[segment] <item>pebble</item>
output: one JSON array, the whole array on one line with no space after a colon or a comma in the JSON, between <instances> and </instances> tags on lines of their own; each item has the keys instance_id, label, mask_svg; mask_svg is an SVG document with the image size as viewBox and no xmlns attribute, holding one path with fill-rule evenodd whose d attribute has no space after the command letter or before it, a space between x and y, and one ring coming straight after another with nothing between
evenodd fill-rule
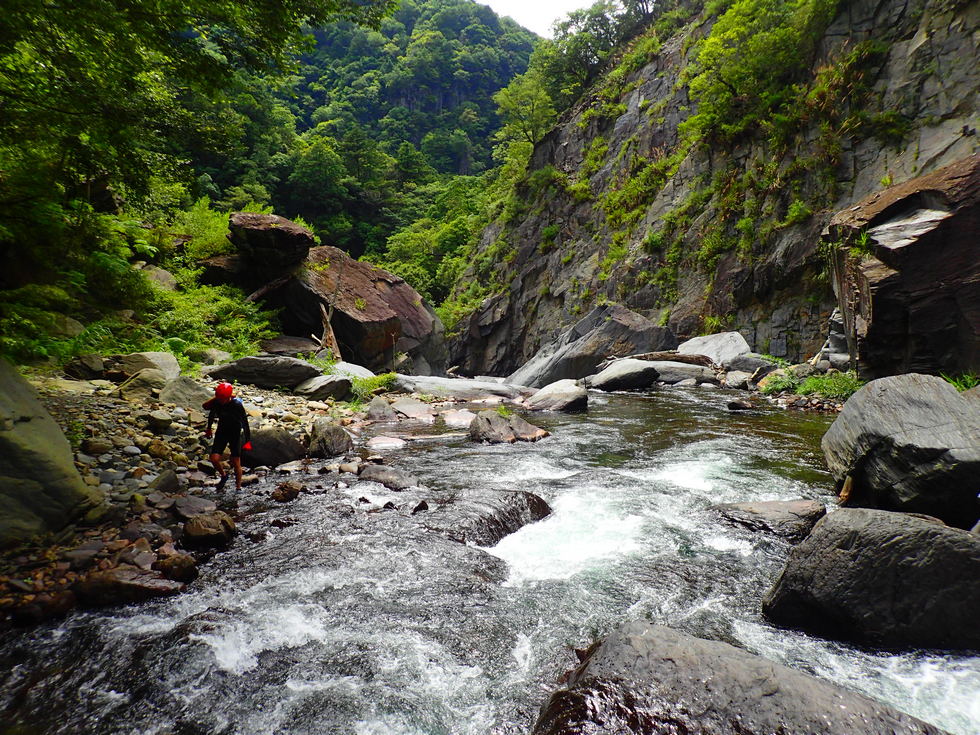
<instances>
[{"instance_id":1,"label":"pebble","mask_svg":"<svg viewBox=\"0 0 980 735\"><path fill-rule=\"evenodd\" d=\"M123 453L132 456L139 456L142 452L138 446L130 445L122 448Z\"/></svg>"}]
</instances>

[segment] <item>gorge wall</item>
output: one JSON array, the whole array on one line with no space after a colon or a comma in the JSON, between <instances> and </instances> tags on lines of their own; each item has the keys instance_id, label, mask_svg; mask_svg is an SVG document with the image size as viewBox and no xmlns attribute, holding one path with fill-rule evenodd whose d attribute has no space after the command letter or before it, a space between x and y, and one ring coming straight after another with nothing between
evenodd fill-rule
<instances>
[{"instance_id":1,"label":"gorge wall","mask_svg":"<svg viewBox=\"0 0 980 735\"><path fill-rule=\"evenodd\" d=\"M488 297L457 329L450 361L469 373L507 374L523 364L548 340L600 303L620 303L683 336L725 329L740 330L754 350L797 361L815 353L825 340L827 319L836 304L821 236L834 214L878 191L978 153L980 3L975 0L855 0L840 3L817 44L807 77L787 93L791 102L735 135L693 136L683 124L699 111L690 89L699 46L718 20L692 8L688 22L670 34L651 30L633 41L614 68L535 147L527 175L481 237L476 254L456 289L474 282L490 284Z\"/></svg>"}]
</instances>

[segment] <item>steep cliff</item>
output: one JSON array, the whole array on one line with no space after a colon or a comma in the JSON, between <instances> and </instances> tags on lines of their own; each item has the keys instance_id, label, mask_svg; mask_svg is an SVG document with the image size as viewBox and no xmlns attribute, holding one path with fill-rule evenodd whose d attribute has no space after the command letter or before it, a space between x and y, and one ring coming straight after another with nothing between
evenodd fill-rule
<instances>
[{"instance_id":1,"label":"steep cliff","mask_svg":"<svg viewBox=\"0 0 980 735\"><path fill-rule=\"evenodd\" d=\"M706 46L720 20L696 6L674 30L660 23L633 41L610 73L535 146L527 176L517 185L510 202L484 231L475 257L457 288L476 282L493 284L492 293L457 331L451 360L468 372L507 374L528 360L544 342L599 303L620 303L684 335L737 328L756 351L796 360L817 352L824 339L827 319L835 304L819 235L835 213L890 185L933 171L977 152L980 2L973 0L844 0L826 3L805 21L814 36L801 73L782 88L772 87L781 58L761 59L758 90L749 74L720 108L705 90Z\"/></svg>"}]
</instances>

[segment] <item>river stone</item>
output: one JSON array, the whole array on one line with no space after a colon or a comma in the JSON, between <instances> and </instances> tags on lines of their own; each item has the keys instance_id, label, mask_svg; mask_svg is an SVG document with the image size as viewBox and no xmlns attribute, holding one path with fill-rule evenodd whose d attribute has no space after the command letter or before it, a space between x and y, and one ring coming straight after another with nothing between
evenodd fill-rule
<instances>
[{"instance_id":1,"label":"river stone","mask_svg":"<svg viewBox=\"0 0 980 735\"><path fill-rule=\"evenodd\" d=\"M353 443L351 437L343 428L324 416L315 420L312 427L309 451L310 456L326 458L343 455L353 450Z\"/></svg>"},{"instance_id":2,"label":"river stone","mask_svg":"<svg viewBox=\"0 0 980 735\"><path fill-rule=\"evenodd\" d=\"M306 455L306 451L302 443L283 427L279 426L261 428L251 433L252 450L242 453L243 462L252 467L263 466L273 467L299 459Z\"/></svg>"},{"instance_id":3,"label":"river stone","mask_svg":"<svg viewBox=\"0 0 980 735\"><path fill-rule=\"evenodd\" d=\"M653 386L659 376L659 372L653 362L628 358L621 360L617 360L596 375L586 378L586 385L591 388L606 391L631 390L646 390Z\"/></svg>"},{"instance_id":4,"label":"river stone","mask_svg":"<svg viewBox=\"0 0 980 735\"><path fill-rule=\"evenodd\" d=\"M467 428L471 425L473 420L477 415L471 411L463 409L464 410L453 410L445 411L439 414L447 427L454 428Z\"/></svg>"},{"instance_id":5,"label":"river stone","mask_svg":"<svg viewBox=\"0 0 980 735\"><path fill-rule=\"evenodd\" d=\"M399 392L428 394L440 398L449 398L461 401L470 401L495 396L511 399L521 398L528 391L519 386L489 381L483 381L460 378L444 378L428 376L410 376L398 374L391 389Z\"/></svg>"},{"instance_id":6,"label":"river stone","mask_svg":"<svg viewBox=\"0 0 980 735\"><path fill-rule=\"evenodd\" d=\"M846 504L930 514L960 528L971 528L979 517L977 496L980 473L980 402L965 397L942 378L927 375L907 374L878 379L865 385L847 400L842 411L823 437L821 444L830 470Z\"/></svg>"},{"instance_id":7,"label":"river stone","mask_svg":"<svg viewBox=\"0 0 980 735\"><path fill-rule=\"evenodd\" d=\"M159 397L160 401L189 409L199 409L203 403L213 397L213 392L193 379L187 376L181 376L167 382L161 390Z\"/></svg>"},{"instance_id":8,"label":"river stone","mask_svg":"<svg viewBox=\"0 0 980 735\"><path fill-rule=\"evenodd\" d=\"M545 386L527 399L526 406L532 410L564 411L568 412L586 410L588 402L588 392L578 381L571 379L563 379Z\"/></svg>"},{"instance_id":9,"label":"river stone","mask_svg":"<svg viewBox=\"0 0 980 735\"><path fill-rule=\"evenodd\" d=\"M376 373L361 365L343 361L337 361L331 368L331 374L346 377L352 379L364 379L376 377ZM317 358L326 358L321 353L317 353Z\"/></svg>"},{"instance_id":10,"label":"river stone","mask_svg":"<svg viewBox=\"0 0 980 735\"><path fill-rule=\"evenodd\" d=\"M288 481L280 483L271 494L271 498L275 501L281 503L289 502L297 498L301 492L306 489L302 483L294 481Z\"/></svg>"},{"instance_id":11,"label":"river stone","mask_svg":"<svg viewBox=\"0 0 980 735\"><path fill-rule=\"evenodd\" d=\"M710 510L718 511L726 521L753 531L761 531L785 538L794 543L802 540L826 513L825 505L816 501L802 499L789 501L762 501L713 505Z\"/></svg>"},{"instance_id":12,"label":"river stone","mask_svg":"<svg viewBox=\"0 0 980 735\"><path fill-rule=\"evenodd\" d=\"M735 370L733 370L726 373L724 381L727 387L735 389L747 389L749 386L749 382L752 375L751 373Z\"/></svg>"},{"instance_id":13,"label":"river stone","mask_svg":"<svg viewBox=\"0 0 980 735\"><path fill-rule=\"evenodd\" d=\"M677 351L682 354L699 354L709 357L716 365L722 365L740 356L751 352L751 348L740 332L726 332L692 338L678 345Z\"/></svg>"},{"instance_id":14,"label":"river stone","mask_svg":"<svg viewBox=\"0 0 980 735\"><path fill-rule=\"evenodd\" d=\"M368 420L378 422L390 422L397 421L398 417L386 399L381 396L375 396L368 404L366 410L366 416Z\"/></svg>"},{"instance_id":15,"label":"river stone","mask_svg":"<svg viewBox=\"0 0 980 735\"><path fill-rule=\"evenodd\" d=\"M351 395L351 380L345 376L333 375L319 375L306 380L298 385L293 392L310 400L322 401L331 398L338 400L344 400Z\"/></svg>"},{"instance_id":16,"label":"river stone","mask_svg":"<svg viewBox=\"0 0 980 735\"><path fill-rule=\"evenodd\" d=\"M750 376L759 371L757 379L759 379L778 367L778 364L756 353L744 353L723 361L722 367L729 371L739 371L748 373Z\"/></svg>"},{"instance_id":17,"label":"river stone","mask_svg":"<svg viewBox=\"0 0 980 735\"><path fill-rule=\"evenodd\" d=\"M179 582L188 583L194 581L198 576L198 570L195 557L183 552L178 552L159 557L153 564L153 568L168 579Z\"/></svg>"},{"instance_id":18,"label":"river stone","mask_svg":"<svg viewBox=\"0 0 980 735\"><path fill-rule=\"evenodd\" d=\"M148 428L155 433L163 433L170 429L173 422L173 418L167 411L161 410L156 410L146 414L146 419Z\"/></svg>"},{"instance_id":19,"label":"river stone","mask_svg":"<svg viewBox=\"0 0 980 735\"><path fill-rule=\"evenodd\" d=\"M118 396L129 402L148 404L156 400L155 396L165 387L168 379L164 373L154 368L147 368L140 371L124 382L117 389Z\"/></svg>"},{"instance_id":20,"label":"river stone","mask_svg":"<svg viewBox=\"0 0 980 735\"><path fill-rule=\"evenodd\" d=\"M248 356L217 367L201 369L212 379L226 381L235 381L263 388L285 388L292 389L309 379L322 374L320 369L305 361L296 358L279 356Z\"/></svg>"},{"instance_id":21,"label":"river stone","mask_svg":"<svg viewBox=\"0 0 980 735\"><path fill-rule=\"evenodd\" d=\"M397 469L383 465L369 464L361 471L359 476L361 480L376 482L381 484L390 489L398 491L411 487L419 486L419 482L417 478L409 474Z\"/></svg>"},{"instance_id":22,"label":"river stone","mask_svg":"<svg viewBox=\"0 0 980 735\"><path fill-rule=\"evenodd\" d=\"M216 511L217 507L213 501L196 496L182 496L175 499L174 508L177 514L182 518L186 520L198 515L209 513Z\"/></svg>"},{"instance_id":23,"label":"river stone","mask_svg":"<svg viewBox=\"0 0 980 735\"><path fill-rule=\"evenodd\" d=\"M186 546L196 548L221 547L228 544L236 532L236 525L230 516L221 510L208 513L196 515L188 519L184 525L184 532L182 543Z\"/></svg>"},{"instance_id":24,"label":"river stone","mask_svg":"<svg viewBox=\"0 0 980 735\"><path fill-rule=\"evenodd\" d=\"M152 369L160 371L164 376L165 380L171 380L177 378L180 374L180 366L175 356L168 352L138 352L125 355L115 356L114 360L120 370L130 376L134 376L145 369Z\"/></svg>"},{"instance_id":25,"label":"river stone","mask_svg":"<svg viewBox=\"0 0 980 735\"><path fill-rule=\"evenodd\" d=\"M403 448L407 443L403 438L379 435L371 438L366 443L366 447L374 451L379 451Z\"/></svg>"},{"instance_id":26,"label":"river stone","mask_svg":"<svg viewBox=\"0 0 980 735\"><path fill-rule=\"evenodd\" d=\"M177 492L180 488L180 481L175 471L171 469L165 469L154 479L149 484L150 489L159 493L172 493Z\"/></svg>"},{"instance_id":27,"label":"river stone","mask_svg":"<svg viewBox=\"0 0 980 735\"><path fill-rule=\"evenodd\" d=\"M537 495L523 491L487 490L467 490L461 490L452 503L439 506L436 510L426 514L422 523L427 528L464 543L487 547L495 545L503 538L528 524L542 519L550 515L551 509L545 501Z\"/></svg>"},{"instance_id":28,"label":"river stone","mask_svg":"<svg viewBox=\"0 0 980 735\"><path fill-rule=\"evenodd\" d=\"M0 358L0 548L27 540L36 535L58 531L77 518L96 507L102 500L101 491L85 483L74 465L71 448L62 431L42 405L31 387L12 365Z\"/></svg>"},{"instance_id":29,"label":"river stone","mask_svg":"<svg viewBox=\"0 0 980 735\"><path fill-rule=\"evenodd\" d=\"M655 368L658 374L657 381L669 384L677 384L683 381L694 381L694 384L711 383L718 382L715 373L711 368L679 362L667 361L652 361L648 363Z\"/></svg>"},{"instance_id":30,"label":"river stone","mask_svg":"<svg viewBox=\"0 0 980 735\"><path fill-rule=\"evenodd\" d=\"M469 428L470 438L475 441L485 441L489 443L512 443L516 441L516 437L507 418L495 411L483 410L472 421Z\"/></svg>"},{"instance_id":31,"label":"river stone","mask_svg":"<svg viewBox=\"0 0 980 735\"><path fill-rule=\"evenodd\" d=\"M792 548L781 576L763 600L763 613L776 623L835 638L888 646L933 647L960 649L980 648L980 628L977 624L977 613L980 608L980 537L965 530L952 528L933 520L902 513L865 509L840 509L821 520L802 543Z\"/></svg>"},{"instance_id":32,"label":"river stone","mask_svg":"<svg viewBox=\"0 0 980 735\"><path fill-rule=\"evenodd\" d=\"M548 431L529 423L521 417L517 415L513 415L509 417L508 422L515 437L518 441L535 442L550 435Z\"/></svg>"},{"instance_id":33,"label":"river stone","mask_svg":"<svg viewBox=\"0 0 980 735\"><path fill-rule=\"evenodd\" d=\"M127 566L121 566L108 570L93 572L74 586L74 591L81 602L89 606L105 606L141 602L152 598L177 594L184 590L185 584L164 577L160 572L143 570Z\"/></svg>"},{"instance_id":34,"label":"river stone","mask_svg":"<svg viewBox=\"0 0 980 735\"><path fill-rule=\"evenodd\" d=\"M534 735L559 735L651 733L705 735L771 735L775 733L822 735L943 735L943 731L875 700L721 642L701 639L639 619L623 626L605 638L571 674L563 688L551 695L532 731Z\"/></svg>"},{"instance_id":35,"label":"river stone","mask_svg":"<svg viewBox=\"0 0 980 735\"><path fill-rule=\"evenodd\" d=\"M393 411L407 418L414 419L427 419L431 420L433 412L430 405L418 400L410 398L400 398L389 405Z\"/></svg>"}]
</instances>

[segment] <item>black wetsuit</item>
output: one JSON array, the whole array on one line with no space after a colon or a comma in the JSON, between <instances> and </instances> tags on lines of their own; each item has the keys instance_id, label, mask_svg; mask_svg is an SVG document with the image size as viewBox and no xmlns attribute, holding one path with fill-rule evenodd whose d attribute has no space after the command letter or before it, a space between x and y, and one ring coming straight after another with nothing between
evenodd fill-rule
<instances>
[{"instance_id":1,"label":"black wetsuit","mask_svg":"<svg viewBox=\"0 0 980 735\"><path fill-rule=\"evenodd\" d=\"M216 399L212 399L204 405L209 409L207 427L209 431L217 418L218 424L211 450L212 454L221 454L228 446L232 457L240 457L243 433L245 443L250 442L250 429L244 407L240 399L233 398L223 404Z\"/></svg>"}]
</instances>

